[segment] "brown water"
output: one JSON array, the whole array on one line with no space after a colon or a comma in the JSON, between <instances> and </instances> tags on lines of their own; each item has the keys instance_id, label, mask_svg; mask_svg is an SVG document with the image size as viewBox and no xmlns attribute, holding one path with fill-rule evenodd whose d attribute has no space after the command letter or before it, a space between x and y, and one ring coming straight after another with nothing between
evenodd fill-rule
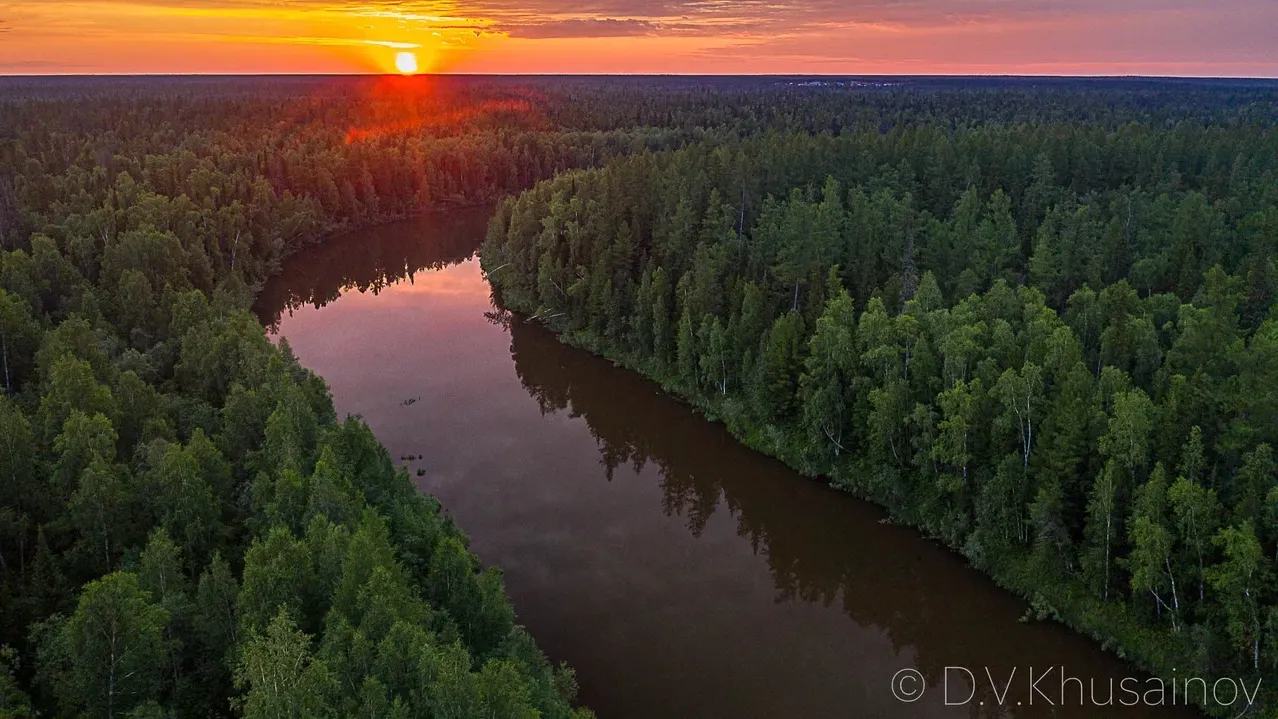
<instances>
[{"instance_id":1,"label":"brown water","mask_svg":"<svg viewBox=\"0 0 1278 719\"><path fill-rule=\"evenodd\" d=\"M880 509L806 479L743 446L652 384L587 353L562 345L546 331L495 309L473 252L481 241L489 212L483 209L434 215L337 239L293 261L261 295L259 312L305 363L329 381L339 413L361 414L394 456L424 455L409 465L422 490L436 494L472 539L471 547L485 562L500 564L520 618L554 661L567 661L578 670L582 701L604 717L1119 716L1189 715L1182 709L1091 705L1108 697L1110 684L1134 673L1091 642L1054 624L1018 622L1027 607L956 556L909 529L883 523ZM893 698L892 680L903 668L920 671L928 687L921 700L908 704ZM1063 705L1060 667L1084 687L1069 681ZM1134 700L1115 686L1114 702Z\"/></svg>"}]
</instances>

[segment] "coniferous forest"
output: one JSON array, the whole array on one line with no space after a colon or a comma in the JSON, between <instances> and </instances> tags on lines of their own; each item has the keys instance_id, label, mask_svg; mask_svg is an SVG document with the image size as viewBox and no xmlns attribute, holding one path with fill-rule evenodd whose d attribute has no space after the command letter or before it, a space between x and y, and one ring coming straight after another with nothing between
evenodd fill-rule
<instances>
[{"instance_id":1,"label":"coniferous forest","mask_svg":"<svg viewBox=\"0 0 1278 719\"><path fill-rule=\"evenodd\" d=\"M781 78L0 78L0 670L0 716L173 716L578 717L573 670L550 662L519 623L497 568L483 567L437 501L419 492L359 418L337 418L326 383L268 338L249 308L268 276L330 235L435 208L498 203L482 258L498 298L581 345L658 380L757 449L889 509L893 517L945 542L1048 617L1059 619L1149 670L1265 678L1262 700L1273 707L1278 677L1278 146L1274 125L1278 86L1257 82L898 79L809 83Z\"/></svg>"},{"instance_id":2,"label":"coniferous forest","mask_svg":"<svg viewBox=\"0 0 1278 719\"><path fill-rule=\"evenodd\" d=\"M358 418L337 419L325 382L299 365L285 343L274 347L249 309L255 289L290 254L338 229L363 226L430 206L487 202L557 168L588 163L645 138L646 134L553 133L527 128L516 89L454 88L403 97L414 88L312 80L9 81L0 114L0 336L5 391L0 400L0 644L0 716L489 717L573 717L574 673L551 665L516 620L497 568L481 569L463 534L407 477Z\"/></svg>"},{"instance_id":3,"label":"coniferous forest","mask_svg":"<svg viewBox=\"0 0 1278 719\"><path fill-rule=\"evenodd\" d=\"M1246 101L1211 110L1214 94L1167 95L1116 114L1085 112L1095 93L1057 90L1029 93L1015 118L1000 118L1000 89L951 95L885 90L883 95L929 108L909 120L839 128L785 127L611 161L606 167L567 172L503 203L491 225L483 261L505 304L544 321L571 341L654 378L762 452L888 508L895 520L919 527L1031 602L1034 615L1062 620L1153 672L1278 679L1278 382L1278 142L1272 122ZM971 121L985 107L994 120Z\"/></svg>"}]
</instances>

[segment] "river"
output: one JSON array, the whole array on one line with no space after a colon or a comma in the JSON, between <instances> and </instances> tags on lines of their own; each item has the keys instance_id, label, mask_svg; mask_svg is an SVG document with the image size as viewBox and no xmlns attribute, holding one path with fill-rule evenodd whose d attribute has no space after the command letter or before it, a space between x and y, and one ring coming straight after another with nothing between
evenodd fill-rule
<instances>
[{"instance_id":1,"label":"river","mask_svg":"<svg viewBox=\"0 0 1278 719\"><path fill-rule=\"evenodd\" d=\"M1019 621L1028 608L957 556L908 528L888 524L875 506L822 486L751 450L639 376L557 341L550 332L495 308L474 254L484 235L489 209L434 214L337 238L292 259L259 297L258 312L275 337L286 337L301 362L328 380L339 414L361 414L394 457L406 464L421 489L437 496L471 538L471 548L486 562L500 565L519 617L554 661L566 661L578 671L581 701L605 719L631 717L1166 716L1187 710L1092 706L1112 695L1115 704L1134 701L1119 682L1124 678L1144 696L1147 681L1090 641L1052 623ZM905 695L917 690L920 676L927 690L912 704L893 697L894 677Z\"/></svg>"}]
</instances>

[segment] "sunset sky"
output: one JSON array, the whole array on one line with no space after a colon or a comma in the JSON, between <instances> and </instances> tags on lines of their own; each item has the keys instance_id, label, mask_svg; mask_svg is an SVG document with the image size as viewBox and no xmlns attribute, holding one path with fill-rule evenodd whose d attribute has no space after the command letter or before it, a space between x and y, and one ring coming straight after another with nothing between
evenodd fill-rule
<instances>
[{"instance_id":1,"label":"sunset sky","mask_svg":"<svg viewBox=\"0 0 1278 719\"><path fill-rule=\"evenodd\" d=\"M569 73L1024 74L1278 76L1278 0L635 0L479 0L475 2L411 0L0 0L0 74L125 73L337 73L394 71L396 53L414 53L423 72Z\"/></svg>"}]
</instances>

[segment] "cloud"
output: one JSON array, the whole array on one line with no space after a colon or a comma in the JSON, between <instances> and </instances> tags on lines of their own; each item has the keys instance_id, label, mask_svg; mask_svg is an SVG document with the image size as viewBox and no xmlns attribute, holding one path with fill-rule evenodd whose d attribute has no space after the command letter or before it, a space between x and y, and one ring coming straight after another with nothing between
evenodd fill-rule
<instances>
[{"instance_id":1,"label":"cloud","mask_svg":"<svg viewBox=\"0 0 1278 719\"><path fill-rule=\"evenodd\" d=\"M793 34L825 28L878 26L917 29L1009 22L1049 22L1082 17L1097 18L1137 14L1148 16L1205 9L1202 0L996 0L213 0L30 0L23 5L51 8L100 5L158 7L176 10L212 10L308 13L318 11L384 16L431 24L490 26L516 36L533 38L633 36L674 29L685 32L699 31L711 34ZM1255 15L1273 9L1273 0L1216 0L1211 11L1232 17L1241 26L1258 21Z\"/></svg>"},{"instance_id":2,"label":"cloud","mask_svg":"<svg viewBox=\"0 0 1278 719\"><path fill-rule=\"evenodd\" d=\"M565 71L657 66L720 71L739 61L754 71L814 70L855 73L866 67L911 69L917 66L962 68L1076 66L1110 63L1115 67L1186 67L1208 63L1246 63L1278 69L1278 2L1267 0L1101 0L16 0L0 0L0 61L40 58L40 44L63 38L96 39L142 49L149 42L200 35L229 43L440 48L460 58L470 52L501 60L479 64L491 71L527 70L528 53L554 49L556 40L578 40L564 49L596 38L597 50L552 66Z\"/></svg>"},{"instance_id":3,"label":"cloud","mask_svg":"<svg viewBox=\"0 0 1278 719\"><path fill-rule=\"evenodd\" d=\"M78 63L51 60L35 59L28 60L0 61L0 69L25 70L62 70L81 67Z\"/></svg>"},{"instance_id":4,"label":"cloud","mask_svg":"<svg viewBox=\"0 0 1278 719\"><path fill-rule=\"evenodd\" d=\"M239 43L274 44L288 44L345 47L374 46L397 50L409 50L422 47L420 43L415 43L349 38L314 36L288 36L284 37L267 35L230 35L192 32L185 34L171 34L169 39L215 40Z\"/></svg>"},{"instance_id":5,"label":"cloud","mask_svg":"<svg viewBox=\"0 0 1278 719\"><path fill-rule=\"evenodd\" d=\"M512 37L532 39L602 37L623 37L655 34L661 30L661 24L652 21L633 19L597 18L574 18L568 19L506 26L500 25L492 26L492 30L502 32Z\"/></svg>"},{"instance_id":6,"label":"cloud","mask_svg":"<svg viewBox=\"0 0 1278 719\"><path fill-rule=\"evenodd\" d=\"M701 50L698 55L709 62L744 57L754 62L824 72L876 73L881 72L1075 74L1278 75L1278 5L1253 8L1246 22L1233 15L1201 7L1154 14L1131 9L1095 9L1096 15L1071 15L1049 19L1031 14L977 21L877 26L834 25L807 30L797 42L795 36L752 37ZM1242 0L1221 0L1221 4L1239 6Z\"/></svg>"}]
</instances>

